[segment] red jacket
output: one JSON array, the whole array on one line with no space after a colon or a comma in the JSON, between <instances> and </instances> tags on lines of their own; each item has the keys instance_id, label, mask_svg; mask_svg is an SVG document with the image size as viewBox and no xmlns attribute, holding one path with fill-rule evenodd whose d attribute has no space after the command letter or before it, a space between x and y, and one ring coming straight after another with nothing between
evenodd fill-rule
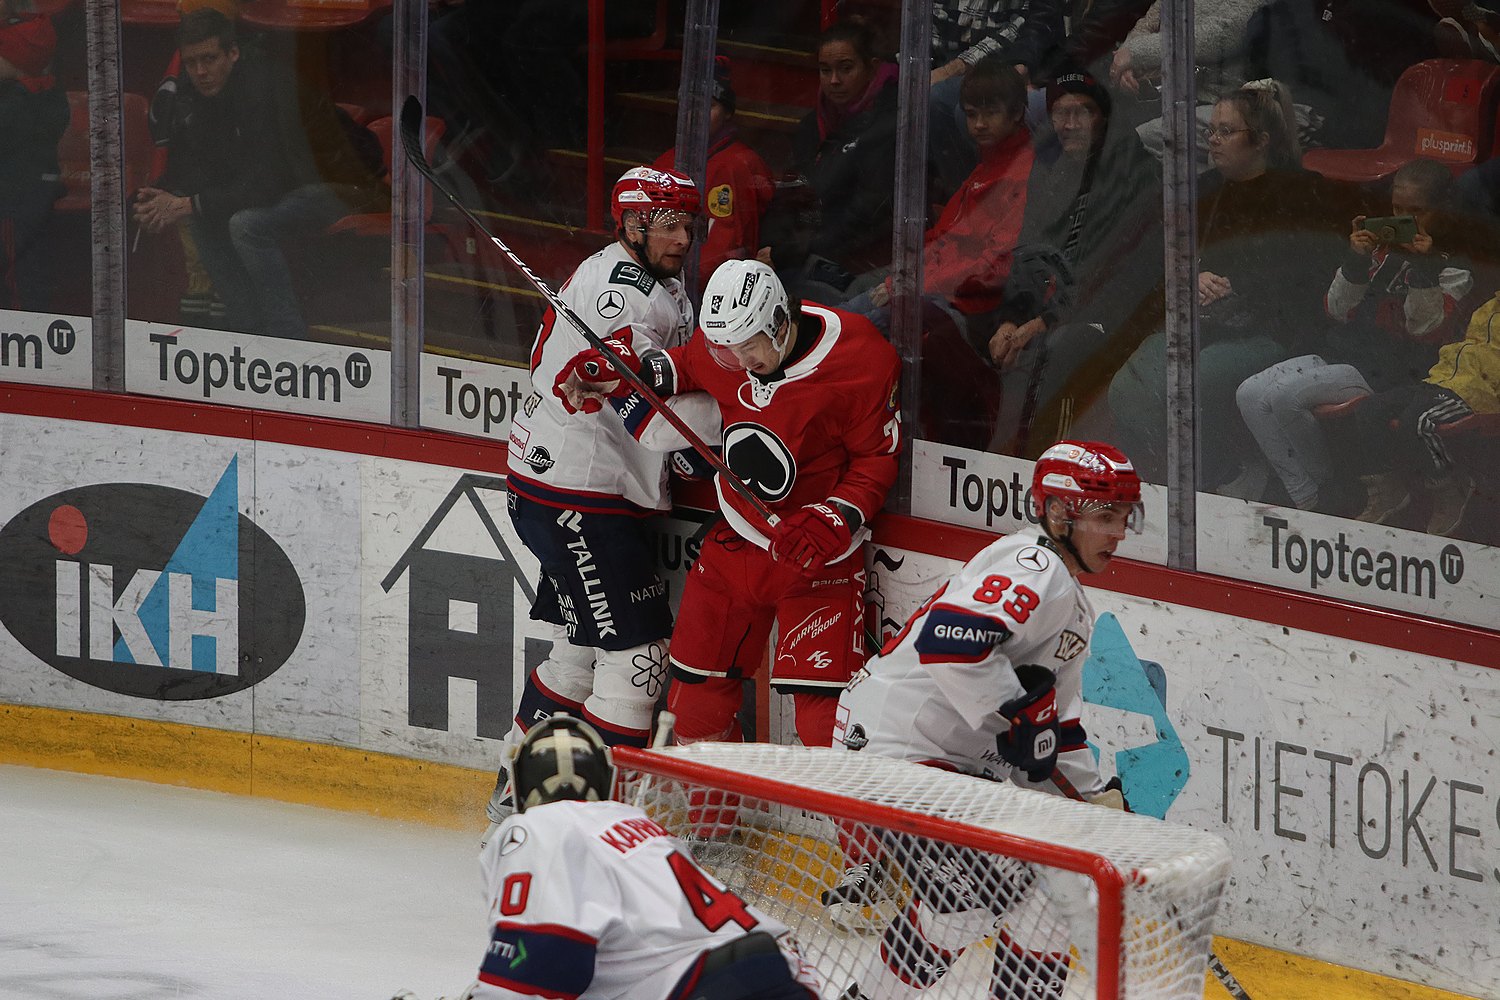
<instances>
[{"instance_id":1,"label":"red jacket","mask_svg":"<svg viewBox=\"0 0 1500 1000\"><path fill-rule=\"evenodd\" d=\"M936 224L926 234L924 256L924 290L947 298L962 314L971 315L992 311L1001 304L1014 249L1019 240L1026 200L1027 185L1034 157L1030 133L1020 127L981 161L945 206Z\"/></svg>"},{"instance_id":2,"label":"red jacket","mask_svg":"<svg viewBox=\"0 0 1500 1000\"><path fill-rule=\"evenodd\" d=\"M701 250L699 273L700 289L718 266L726 260L753 257L760 246L759 233L761 220L773 194L773 177L760 155L737 138L731 126L710 139L706 171L706 191L702 203L709 220L708 232ZM675 148L660 156L654 165L659 169L673 167L675 160Z\"/></svg>"}]
</instances>

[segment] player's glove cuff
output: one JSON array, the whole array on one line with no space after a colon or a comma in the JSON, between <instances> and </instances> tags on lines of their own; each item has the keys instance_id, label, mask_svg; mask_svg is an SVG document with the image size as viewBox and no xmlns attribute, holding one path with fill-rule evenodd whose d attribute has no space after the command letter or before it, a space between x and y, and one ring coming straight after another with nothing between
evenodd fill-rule
<instances>
[{"instance_id":1,"label":"player's glove cuff","mask_svg":"<svg viewBox=\"0 0 1500 1000\"><path fill-rule=\"evenodd\" d=\"M774 559L799 566L809 573L818 573L832 560L844 554L850 547L857 524L851 523L850 507L842 502L830 500L805 506L781 519L773 532L771 552Z\"/></svg>"},{"instance_id":2,"label":"player's glove cuff","mask_svg":"<svg viewBox=\"0 0 1500 1000\"><path fill-rule=\"evenodd\" d=\"M1008 763L1025 772L1031 782L1042 782L1055 771L1060 742L1060 728L1055 699L1055 673L1040 665L1024 664L1015 668L1016 675L1024 690L1023 694L1002 704L998 712L1008 723L1008 729L997 736L997 753Z\"/></svg>"}]
</instances>

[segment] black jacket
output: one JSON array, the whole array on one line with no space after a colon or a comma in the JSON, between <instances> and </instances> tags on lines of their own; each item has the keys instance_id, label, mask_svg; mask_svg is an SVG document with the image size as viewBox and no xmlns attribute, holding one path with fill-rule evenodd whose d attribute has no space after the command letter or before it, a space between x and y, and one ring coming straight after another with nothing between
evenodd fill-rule
<instances>
[{"instance_id":1,"label":"black jacket","mask_svg":"<svg viewBox=\"0 0 1500 1000\"><path fill-rule=\"evenodd\" d=\"M224 221L241 209L272 204L296 188L320 182L337 185L352 211L372 211L388 204L389 188L383 183L380 144L368 130L353 124L327 94L296 86L289 73L279 72L252 50L244 49L223 90L212 98L205 98L184 81L180 81L167 108L154 101L158 142L168 148L167 166L160 183L167 191L192 197L195 214L207 219Z\"/></svg>"},{"instance_id":2,"label":"black jacket","mask_svg":"<svg viewBox=\"0 0 1500 1000\"><path fill-rule=\"evenodd\" d=\"M1007 301L1030 313L1017 321L1049 311L1049 326L1067 322L1096 323L1112 334L1120 329L1150 295L1162 278L1161 189L1158 164L1142 145L1134 130L1119 115L1107 128L1103 144L1084 161L1064 157L1057 137L1049 132L1040 140L1029 180L1020 242L1026 246L1043 246L1065 251L1074 226L1078 228L1069 265L1072 280L1059 308L1039 310L1022 295L1007 292Z\"/></svg>"},{"instance_id":3,"label":"black jacket","mask_svg":"<svg viewBox=\"0 0 1500 1000\"><path fill-rule=\"evenodd\" d=\"M867 108L845 120L822 137L816 109L803 119L793 137L793 170L805 187L780 185L763 227L778 270L798 268L810 253L830 259L855 274L889 262L894 195L897 89L893 80L883 88Z\"/></svg>"}]
</instances>

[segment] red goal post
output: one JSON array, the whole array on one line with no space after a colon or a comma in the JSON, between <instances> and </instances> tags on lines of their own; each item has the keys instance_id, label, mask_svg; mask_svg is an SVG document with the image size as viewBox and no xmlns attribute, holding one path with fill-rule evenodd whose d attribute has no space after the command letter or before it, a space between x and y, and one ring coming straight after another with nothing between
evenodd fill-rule
<instances>
[{"instance_id":1,"label":"red goal post","mask_svg":"<svg viewBox=\"0 0 1500 1000\"><path fill-rule=\"evenodd\" d=\"M849 982L875 982L898 915L927 912L923 935L936 939L963 923L976 945L949 953L954 941L942 941L939 977L921 995L932 998L1053 996L1027 992L1025 976L1001 969L1008 954L1067 954L1066 983L1054 986L1065 1000L1201 1000L1213 920L1228 877L1230 855L1223 839L1191 828L910 763L828 748L702 743L659 750L615 749L618 794L690 844L699 862L748 902L786 922L823 978L826 1000L841 996ZM832 920L819 898L855 861L870 861L882 871L879 897L854 923ZM915 900L932 900L934 877L980 909L941 903L937 912L914 910Z\"/></svg>"}]
</instances>

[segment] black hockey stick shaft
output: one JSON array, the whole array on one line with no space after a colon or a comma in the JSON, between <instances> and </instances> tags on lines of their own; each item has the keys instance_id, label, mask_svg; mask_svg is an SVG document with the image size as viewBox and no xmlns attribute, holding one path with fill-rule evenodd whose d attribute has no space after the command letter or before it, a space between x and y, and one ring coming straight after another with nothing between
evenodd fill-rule
<instances>
[{"instance_id":1,"label":"black hockey stick shaft","mask_svg":"<svg viewBox=\"0 0 1500 1000\"><path fill-rule=\"evenodd\" d=\"M436 175L422 147L422 136L425 113L421 102L415 95L408 95L401 107L399 136L403 152L414 168L464 215L471 225L490 240L525 277L558 314L570 322L593 348L599 351L624 381L685 438L690 446L716 470L722 482L742 497L770 528L774 528L779 520L764 503L653 389L610 350L599 336L503 241L489 230L479 218Z\"/></svg>"},{"instance_id":2,"label":"black hockey stick shaft","mask_svg":"<svg viewBox=\"0 0 1500 1000\"><path fill-rule=\"evenodd\" d=\"M1210 950L1208 968L1234 1000L1252 1000L1249 994L1223 964L1215 952ZM1050 778L1054 785L1068 798L1081 802L1088 802L1060 769L1054 768Z\"/></svg>"}]
</instances>

